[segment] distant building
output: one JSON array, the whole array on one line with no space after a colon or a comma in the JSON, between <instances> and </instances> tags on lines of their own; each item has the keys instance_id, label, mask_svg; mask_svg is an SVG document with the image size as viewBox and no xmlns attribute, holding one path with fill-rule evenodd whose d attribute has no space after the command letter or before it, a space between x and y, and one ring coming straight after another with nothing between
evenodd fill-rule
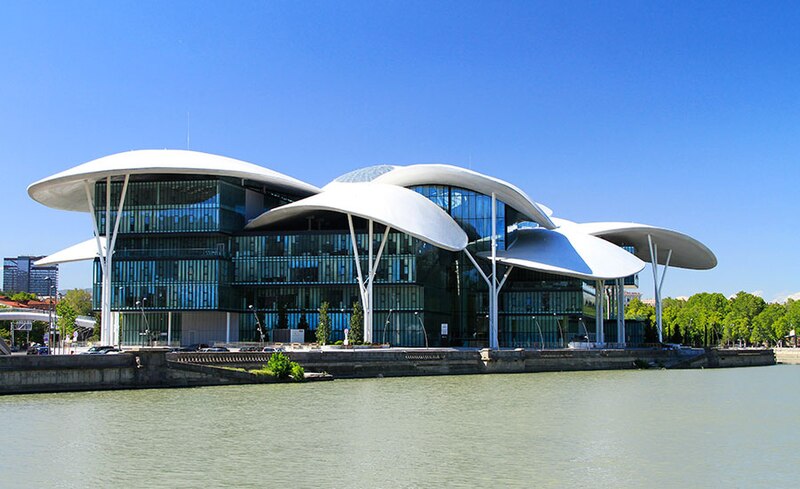
<instances>
[{"instance_id":1,"label":"distant building","mask_svg":"<svg viewBox=\"0 0 800 489\"><path fill-rule=\"evenodd\" d=\"M39 296L50 296L53 290L57 290L58 284L58 265L36 266L33 263L44 257L36 256L18 256L20 257L4 258L3 275L3 290L7 292L24 292L33 293ZM55 289L50 288L55 285Z\"/></svg>"},{"instance_id":2,"label":"distant building","mask_svg":"<svg viewBox=\"0 0 800 489\"><path fill-rule=\"evenodd\" d=\"M635 299L639 299L641 300L642 293L638 292L630 291L625 291L624 296L625 306L627 307L630 303L631 301Z\"/></svg>"},{"instance_id":3,"label":"distant building","mask_svg":"<svg viewBox=\"0 0 800 489\"><path fill-rule=\"evenodd\" d=\"M647 299L643 299L642 302L643 304L651 306L655 306L656 302L657 301L653 298L649 298Z\"/></svg>"}]
</instances>

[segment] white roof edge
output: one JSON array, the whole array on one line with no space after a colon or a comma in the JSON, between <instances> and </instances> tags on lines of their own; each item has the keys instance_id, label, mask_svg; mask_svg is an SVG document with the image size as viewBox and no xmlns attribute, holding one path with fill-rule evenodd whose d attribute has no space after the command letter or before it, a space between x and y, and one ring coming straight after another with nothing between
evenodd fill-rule
<instances>
[{"instance_id":1,"label":"white roof edge","mask_svg":"<svg viewBox=\"0 0 800 489\"><path fill-rule=\"evenodd\" d=\"M246 229L253 229L316 211L332 211L372 220L381 224L386 225L436 246L451 251L460 251L466 247L468 240L467 235L449 215L436 205L421 195L411 190L393 185L370 183L350 183L334 186L323 192L271 210L254 219L246 225Z\"/></svg>"},{"instance_id":2,"label":"white roof edge","mask_svg":"<svg viewBox=\"0 0 800 489\"><path fill-rule=\"evenodd\" d=\"M497 260L501 263L538 271L590 280L607 280L621 278L636 274L644 268L645 263L637 257L613 244L599 238L566 229L549 230L544 228L519 229L517 239L510 249L497 251ZM490 252L481 252L480 256L488 258Z\"/></svg>"},{"instance_id":3,"label":"white roof edge","mask_svg":"<svg viewBox=\"0 0 800 489\"><path fill-rule=\"evenodd\" d=\"M714 268L718 262L716 256L705 244L690 236L675 230L645 224L630 222L591 222L587 223L572 223L571 228L609 241L616 244L627 244L635 246L635 255L647 263L651 262L648 240L648 234L658 246L658 264L664 265L668 254L671 249L670 267L705 270Z\"/></svg>"},{"instance_id":4,"label":"white roof edge","mask_svg":"<svg viewBox=\"0 0 800 489\"><path fill-rule=\"evenodd\" d=\"M38 202L53 208L77 211L88 211L83 181L87 181L91 184L103 178L121 176L127 174L133 175L150 174L176 174L222 176L247 179L270 185L277 189L297 194L301 196L311 195L320 192L319 188L283 174L257 165L228 157L195 151L183 150L137 150L113 154L96 159L50 176L35 182L28 187L28 195Z\"/></svg>"},{"instance_id":5,"label":"white roof edge","mask_svg":"<svg viewBox=\"0 0 800 489\"><path fill-rule=\"evenodd\" d=\"M452 165L440 164L418 164L406 166L400 166L375 178L372 182L408 186L432 184L450 185L476 191L488 195L494 194L502 201L545 228L551 229L557 226L549 219L548 212L531 199L525 192L509 182L471 170Z\"/></svg>"},{"instance_id":6,"label":"white roof edge","mask_svg":"<svg viewBox=\"0 0 800 489\"><path fill-rule=\"evenodd\" d=\"M34 262L35 266L43 266L82 261L93 260L99 256L96 238L90 239L61 250ZM106 238L101 236L100 240L104 255L106 248Z\"/></svg>"}]
</instances>

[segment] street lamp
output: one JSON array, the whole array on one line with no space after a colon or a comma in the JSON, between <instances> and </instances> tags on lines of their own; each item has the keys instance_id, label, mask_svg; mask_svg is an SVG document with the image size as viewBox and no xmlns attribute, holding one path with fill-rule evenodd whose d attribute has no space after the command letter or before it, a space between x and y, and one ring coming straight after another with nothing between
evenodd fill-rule
<instances>
[{"instance_id":1,"label":"street lamp","mask_svg":"<svg viewBox=\"0 0 800 489\"><path fill-rule=\"evenodd\" d=\"M388 343L386 340L388 327L390 323L390 321L393 311L394 310L390 308L390 309L385 322L382 340L383 342Z\"/></svg>"},{"instance_id":2,"label":"street lamp","mask_svg":"<svg viewBox=\"0 0 800 489\"><path fill-rule=\"evenodd\" d=\"M135 305L139 307L140 309L145 326L145 330L144 335L146 336L147 346L150 346L151 340L151 334L148 320L144 311L144 302L148 299L145 297L140 300L136 301Z\"/></svg>"},{"instance_id":3,"label":"street lamp","mask_svg":"<svg viewBox=\"0 0 800 489\"><path fill-rule=\"evenodd\" d=\"M425 340L425 348L429 348L428 342L427 333L423 322L419 315L419 312L415 311L414 313L416 318L420 324L421 325Z\"/></svg>"},{"instance_id":4,"label":"street lamp","mask_svg":"<svg viewBox=\"0 0 800 489\"><path fill-rule=\"evenodd\" d=\"M264 339L264 334L262 326L257 314L255 310L253 305L249 305L248 308L251 311L255 318L257 326L257 329L259 333L260 337L260 341L263 347Z\"/></svg>"},{"instance_id":5,"label":"street lamp","mask_svg":"<svg viewBox=\"0 0 800 489\"><path fill-rule=\"evenodd\" d=\"M49 313L48 346L51 354L55 354L55 332L54 319L57 320L56 312L54 301L54 289L57 293L57 286L54 277L48 275L44 280L48 282L48 293L50 296L49 300L50 304Z\"/></svg>"}]
</instances>

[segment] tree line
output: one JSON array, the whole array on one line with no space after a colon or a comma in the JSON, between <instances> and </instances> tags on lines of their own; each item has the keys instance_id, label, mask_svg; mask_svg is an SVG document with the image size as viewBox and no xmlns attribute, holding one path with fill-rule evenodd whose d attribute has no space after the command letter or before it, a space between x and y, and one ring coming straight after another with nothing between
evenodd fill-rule
<instances>
[{"instance_id":1,"label":"tree line","mask_svg":"<svg viewBox=\"0 0 800 489\"><path fill-rule=\"evenodd\" d=\"M720 293L697 293L686 299L667 298L662 301L662 324L664 341L695 346L714 345L731 346L735 345L752 346L758 345L769 346L787 346L795 340L789 337L791 332L800 326L800 301L790 299L783 303L767 303L763 298L740 290L735 296L729 298ZM634 298L626 308L625 318L645 321L647 327L654 331L655 325L655 307Z\"/></svg>"}]
</instances>

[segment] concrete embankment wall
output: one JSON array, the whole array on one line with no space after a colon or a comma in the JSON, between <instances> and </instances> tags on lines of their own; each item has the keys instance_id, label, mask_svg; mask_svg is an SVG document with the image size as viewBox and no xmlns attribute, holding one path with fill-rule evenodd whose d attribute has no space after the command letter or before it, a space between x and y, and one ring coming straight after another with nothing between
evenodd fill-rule
<instances>
[{"instance_id":1,"label":"concrete embankment wall","mask_svg":"<svg viewBox=\"0 0 800 489\"><path fill-rule=\"evenodd\" d=\"M800 348L775 348L775 353L777 362L785 364L800 364Z\"/></svg>"},{"instance_id":2,"label":"concrete embankment wall","mask_svg":"<svg viewBox=\"0 0 800 489\"><path fill-rule=\"evenodd\" d=\"M42 356L0 356L0 394L11 394L95 390L126 389L164 387L179 387L257 383L251 375L243 372L227 371L206 366L176 365L167 362L165 351L142 351L113 355L64 355Z\"/></svg>"},{"instance_id":3,"label":"concrete embankment wall","mask_svg":"<svg viewBox=\"0 0 800 489\"><path fill-rule=\"evenodd\" d=\"M340 378L540 372L553 371L610 370L639 368L645 365L668 368L707 368L770 365L776 363L773 350L722 350L700 351L662 350L502 350L498 351L482 350L418 349L410 350L392 349L292 350L287 355L302 365L309 372L326 372ZM230 367L255 368L265 365L269 359L269 353L168 353L162 350L144 350L115 355L11 356L0 357L0 394L196 386L247 384L274 382L272 378L231 370Z\"/></svg>"},{"instance_id":4,"label":"concrete embankment wall","mask_svg":"<svg viewBox=\"0 0 800 489\"><path fill-rule=\"evenodd\" d=\"M286 352L289 357L303 366L307 371L326 372L338 378L361 378L383 376L454 375L461 374L511 373L558 371L610 370L641 368L645 366L669 368L716 368L773 365L776 360L771 350L717 350L688 352L672 350L502 350L498 351L482 350L417 349L407 350L342 349L338 350L307 350ZM219 354L176 353L168 356L175 362L201 363L208 365L223 364L243 368L253 368L265 364L270 355L261 353Z\"/></svg>"}]
</instances>

